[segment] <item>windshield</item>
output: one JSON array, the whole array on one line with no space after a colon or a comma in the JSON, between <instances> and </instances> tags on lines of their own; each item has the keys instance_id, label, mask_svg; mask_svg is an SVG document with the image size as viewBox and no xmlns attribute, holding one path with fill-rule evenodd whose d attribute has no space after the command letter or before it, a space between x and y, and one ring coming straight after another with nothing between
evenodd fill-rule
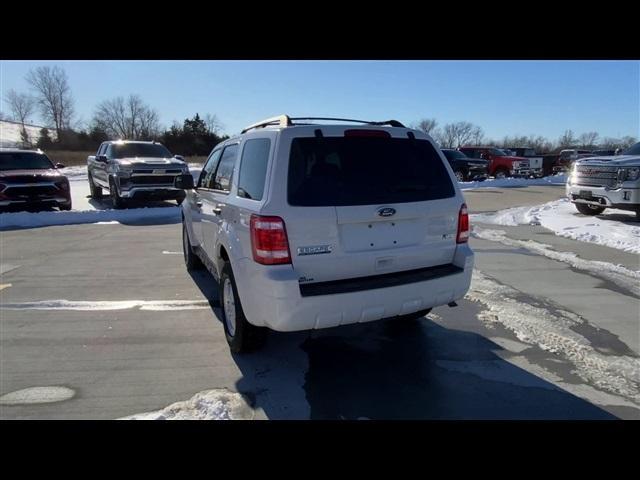
<instances>
[{"instance_id":1,"label":"windshield","mask_svg":"<svg viewBox=\"0 0 640 480\"><path fill-rule=\"evenodd\" d=\"M10 170L33 169L50 169L55 168L46 155L33 152L0 152L0 171Z\"/></svg>"},{"instance_id":2,"label":"windshield","mask_svg":"<svg viewBox=\"0 0 640 480\"><path fill-rule=\"evenodd\" d=\"M443 150L443 152L446 158L450 160L465 160L469 158L463 153L459 151L453 150Z\"/></svg>"},{"instance_id":3,"label":"windshield","mask_svg":"<svg viewBox=\"0 0 640 480\"><path fill-rule=\"evenodd\" d=\"M640 155L640 141L632 146L628 149L622 152L623 155Z\"/></svg>"},{"instance_id":4,"label":"windshield","mask_svg":"<svg viewBox=\"0 0 640 480\"><path fill-rule=\"evenodd\" d=\"M165 158L169 158L173 156L167 148L160 144L129 143L123 144L113 144L114 158L148 157Z\"/></svg>"},{"instance_id":5,"label":"windshield","mask_svg":"<svg viewBox=\"0 0 640 480\"><path fill-rule=\"evenodd\" d=\"M431 143L425 140L371 137L326 137L322 139L312 138L296 138L292 141L289 165L288 184L288 202L294 206L340 206L414 202L452 197L456 192L445 166Z\"/></svg>"}]
</instances>

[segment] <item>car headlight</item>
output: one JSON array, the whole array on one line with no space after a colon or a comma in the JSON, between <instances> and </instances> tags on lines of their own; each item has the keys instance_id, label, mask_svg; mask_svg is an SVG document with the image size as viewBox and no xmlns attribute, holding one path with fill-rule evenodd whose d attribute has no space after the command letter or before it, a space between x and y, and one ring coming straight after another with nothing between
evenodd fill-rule
<instances>
[{"instance_id":1,"label":"car headlight","mask_svg":"<svg viewBox=\"0 0 640 480\"><path fill-rule=\"evenodd\" d=\"M628 181L633 181L637 180L640 176L640 167L630 167L632 168L627 168L623 169L624 174L623 176L623 180Z\"/></svg>"},{"instance_id":2,"label":"car headlight","mask_svg":"<svg viewBox=\"0 0 640 480\"><path fill-rule=\"evenodd\" d=\"M113 165L113 170L115 173L127 175L131 173L133 169L132 163L128 162L118 162Z\"/></svg>"}]
</instances>

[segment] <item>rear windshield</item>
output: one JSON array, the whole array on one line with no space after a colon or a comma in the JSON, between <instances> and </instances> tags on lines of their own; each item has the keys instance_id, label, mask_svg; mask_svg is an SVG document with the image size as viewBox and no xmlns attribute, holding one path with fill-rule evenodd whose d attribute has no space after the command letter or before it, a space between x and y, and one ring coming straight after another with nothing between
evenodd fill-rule
<instances>
[{"instance_id":1,"label":"rear windshield","mask_svg":"<svg viewBox=\"0 0 640 480\"><path fill-rule=\"evenodd\" d=\"M46 155L42 154L27 152L2 152L0 155L0 171L10 170L31 169L50 169L55 168Z\"/></svg>"},{"instance_id":2,"label":"rear windshield","mask_svg":"<svg viewBox=\"0 0 640 480\"><path fill-rule=\"evenodd\" d=\"M114 158L150 157L163 158L170 158L172 155L167 148L160 144L142 144L131 143L127 144L113 144Z\"/></svg>"},{"instance_id":3,"label":"rear windshield","mask_svg":"<svg viewBox=\"0 0 640 480\"><path fill-rule=\"evenodd\" d=\"M448 173L435 149L428 141L391 138L367 137L333 137L317 138L294 138L291 147L288 180L288 203L294 206L340 206L414 202L447 198L456 194Z\"/></svg>"},{"instance_id":4,"label":"rear windshield","mask_svg":"<svg viewBox=\"0 0 640 480\"><path fill-rule=\"evenodd\" d=\"M640 142L638 143L637 143L628 149L623 152L622 153L622 154L627 155L640 155Z\"/></svg>"}]
</instances>

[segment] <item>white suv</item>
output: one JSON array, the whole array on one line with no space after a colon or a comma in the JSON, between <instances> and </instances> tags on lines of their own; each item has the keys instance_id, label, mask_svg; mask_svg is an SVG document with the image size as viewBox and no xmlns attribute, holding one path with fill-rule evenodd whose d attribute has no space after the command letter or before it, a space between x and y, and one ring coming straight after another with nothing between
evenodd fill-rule
<instances>
[{"instance_id":1,"label":"white suv","mask_svg":"<svg viewBox=\"0 0 640 480\"><path fill-rule=\"evenodd\" d=\"M423 132L409 129L396 121L378 122L320 118L293 118L283 115L254 124L214 148L194 186L191 175L179 176L175 185L188 191L182 206L184 255L188 270L206 266L218 281L226 338L233 352L252 350L262 342L266 330L291 331L325 328L392 317L419 318L440 304L453 306L468 291L475 256L468 245L469 223L466 205L451 167L432 139Z\"/></svg>"}]
</instances>

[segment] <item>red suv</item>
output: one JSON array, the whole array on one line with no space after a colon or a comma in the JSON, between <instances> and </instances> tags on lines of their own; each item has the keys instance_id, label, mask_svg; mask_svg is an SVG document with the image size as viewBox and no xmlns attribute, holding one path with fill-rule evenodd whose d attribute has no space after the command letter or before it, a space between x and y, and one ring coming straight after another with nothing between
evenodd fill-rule
<instances>
[{"instance_id":1,"label":"red suv","mask_svg":"<svg viewBox=\"0 0 640 480\"><path fill-rule=\"evenodd\" d=\"M0 150L0 209L19 208L35 208L51 206L56 206L61 210L71 210L72 205L69 182L66 176L58 170L65 167L60 164L54 165L48 157L41 151L10 149Z\"/></svg>"},{"instance_id":2,"label":"red suv","mask_svg":"<svg viewBox=\"0 0 640 480\"><path fill-rule=\"evenodd\" d=\"M529 159L510 155L504 151L495 147L464 146L457 149L469 157L476 158L481 158L489 161L488 170L488 174L496 178L517 177L541 176L543 169L533 168L530 164Z\"/></svg>"}]
</instances>

